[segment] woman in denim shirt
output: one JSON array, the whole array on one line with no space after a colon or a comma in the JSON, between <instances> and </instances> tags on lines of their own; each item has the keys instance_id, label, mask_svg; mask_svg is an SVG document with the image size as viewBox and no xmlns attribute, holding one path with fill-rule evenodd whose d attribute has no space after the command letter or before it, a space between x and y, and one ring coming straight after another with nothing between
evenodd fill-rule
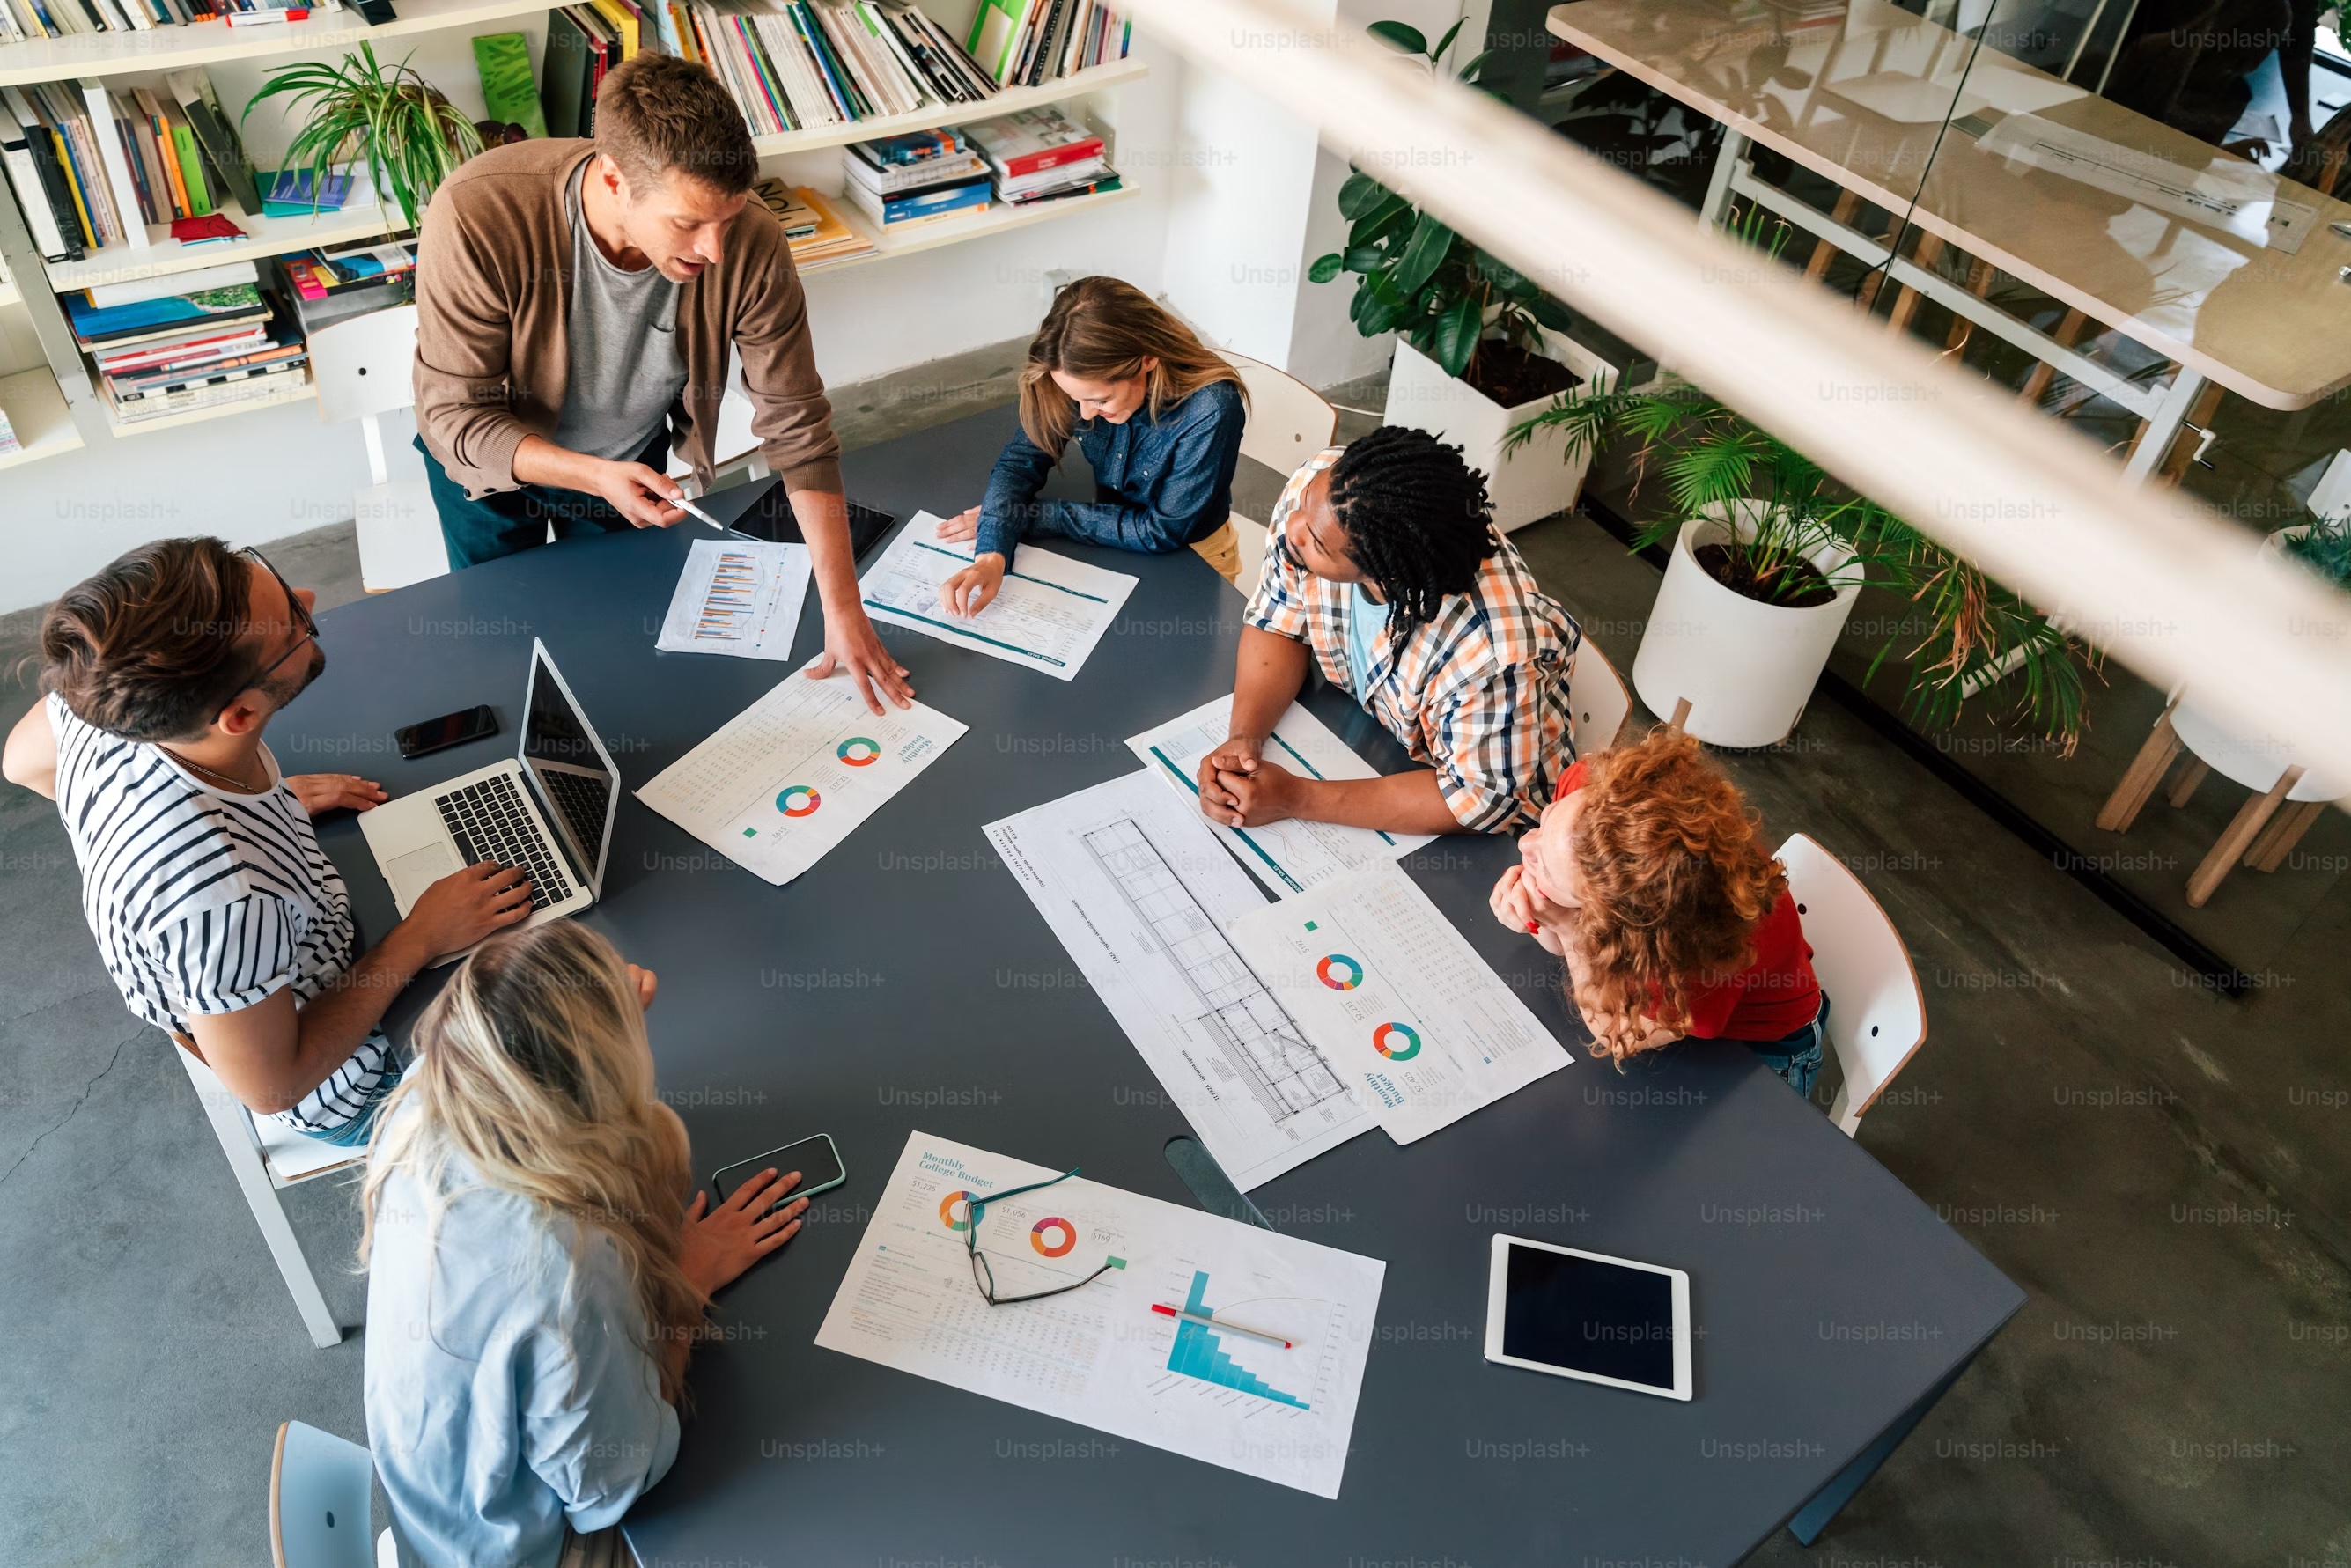
<instances>
[{"instance_id":1,"label":"woman in denim shirt","mask_svg":"<svg viewBox=\"0 0 2351 1568\"><path fill-rule=\"evenodd\" d=\"M940 539L976 539L976 561L944 583L941 596L952 612L974 616L994 599L1020 539L1056 536L1151 554L1192 548L1230 581L1238 575L1238 549L1228 516L1246 411L1246 394L1236 371L1143 291L1114 277L1089 276L1064 287L1042 321L1019 377L1020 428L994 467L982 504L940 524ZM1092 502L1039 499L1038 494L1073 434L1093 473L1098 491Z\"/></svg>"}]
</instances>

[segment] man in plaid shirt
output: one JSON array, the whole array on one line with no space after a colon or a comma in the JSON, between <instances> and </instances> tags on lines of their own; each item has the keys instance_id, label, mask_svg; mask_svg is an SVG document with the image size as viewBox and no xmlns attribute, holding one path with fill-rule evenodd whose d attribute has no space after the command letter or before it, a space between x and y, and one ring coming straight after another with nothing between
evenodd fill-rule
<instances>
[{"instance_id":1,"label":"man in plaid shirt","mask_svg":"<svg viewBox=\"0 0 2351 1568\"><path fill-rule=\"evenodd\" d=\"M1198 778L1204 811L1236 828L1300 818L1400 832L1507 831L1533 824L1573 753L1569 733L1568 673L1581 633L1561 605L1540 591L1518 552L1493 529L1483 479L1453 448L1417 430L1384 426L1350 445L1320 453L1291 476L1273 513L1260 583L1249 607L1238 662L1230 738L1202 760ZM1327 678L1353 694L1426 767L1374 780L1324 780L1299 776L1260 754L1266 738L1303 685L1311 653Z\"/></svg>"}]
</instances>

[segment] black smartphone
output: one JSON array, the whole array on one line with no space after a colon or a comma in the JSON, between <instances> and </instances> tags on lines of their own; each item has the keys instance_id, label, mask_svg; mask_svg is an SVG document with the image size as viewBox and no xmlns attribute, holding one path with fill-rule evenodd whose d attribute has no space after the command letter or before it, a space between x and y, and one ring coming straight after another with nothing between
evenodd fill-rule
<instances>
[{"instance_id":1,"label":"black smartphone","mask_svg":"<svg viewBox=\"0 0 2351 1568\"><path fill-rule=\"evenodd\" d=\"M393 737L403 759L413 759L496 733L498 727L493 708L486 704L397 729Z\"/></svg>"},{"instance_id":2,"label":"black smartphone","mask_svg":"<svg viewBox=\"0 0 2351 1568\"><path fill-rule=\"evenodd\" d=\"M717 1170L712 1175L711 1186L718 1200L724 1202L737 1186L770 1167L785 1176L798 1170L803 1180L769 1207L768 1213L801 1197L810 1197L841 1186L846 1180L845 1168L830 1134L819 1134Z\"/></svg>"}]
</instances>

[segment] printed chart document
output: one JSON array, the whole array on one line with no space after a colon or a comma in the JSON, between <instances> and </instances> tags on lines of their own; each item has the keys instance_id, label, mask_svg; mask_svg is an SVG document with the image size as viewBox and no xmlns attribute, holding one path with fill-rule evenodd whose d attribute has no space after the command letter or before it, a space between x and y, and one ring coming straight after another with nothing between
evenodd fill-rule
<instances>
[{"instance_id":1,"label":"printed chart document","mask_svg":"<svg viewBox=\"0 0 2351 1568\"><path fill-rule=\"evenodd\" d=\"M1278 898L1289 896L1361 865L1398 858L1433 841L1434 835L1400 834L1325 823L1288 821L1259 828L1236 829L1210 821L1210 828ZM1196 806L1198 799L1197 772L1200 760L1229 736L1230 695L1212 701L1127 741L1141 761ZM1308 711L1294 703L1279 721L1263 755L1291 771L1322 779L1362 779L1379 776Z\"/></svg>"},{"instance_id":2,"label":"printed chart document","mask_svg":"<svg viewBox=\"0 0 2351 1568\"><path fill-rule=\"evenodd\" d=\"M1384 1263L1076 1177L983 1208L977 1238L1001 1297L1042 1291L1104 1271L1083 1287L1047 1300L988 1306L966 1253L970 1199L1056 1176L1061 1172L915 1132L908 1140L814 1342L819 1345L1323 1497L1338 1497L1384 1270ZM1226 1322L1290 1342L1284 1345L1221 1326ZM1156 1303L1195 1314L1178 1319L1151 1311Z\"/></svg>"},{"instance_id":3,"label":"printed chart document","mask_svg":"<svg viewBox=\"0 0 2351 1568\"><path fill-rule=\"evenodd\" d=\"M1249 954L1277 1003L1303 1026L1307 1038L1342 1071L1397 1144L1410 1143L1570 1064L1570 1057L1400 866L1385 863L1363 869L1234 920L1228 930L1236 947Z\"/></svg>"},{"instance_id":4,"label":"printed chart document","mask_svg":"<svg viewBox=\"0 0 2351 1568\"><path fill-rule=\"evenodd\" d=\"M2011 114L1979 140L1981 151L2045 170L2177 216L2260 237L2268 233L2279 181L2258 166L2215 152L2207 166L2196 169L2029 114ZM2304 224L2299 219L2289 225L2294 247L2298 249Z\"/></svg>"},{"instance_id":5,"label":"printed chart document","mask_svg":"<svg viewBox=\"0 0 2351 1568\"><path fill-rule=\"evenodd\" d=\"M914 628L933 637L1066 680L1073 679L1139 580L1026 545L1019 546L997 597L975 618L956 617L940 602L940 585L973 560L974 541L941 542L935 536L940 518L919 511L860 581L863 602L872 619Z\"/></svg>"},{"instance_id":6,"label":"printed chart document","mask_svg":"<svg viewBox=\"0 0 2351 1568\"><path fill-rule=\"evenodd\" d=\"M988 825L987 835L1078 967L1226 1174L1245 1191L1374 1126L1374 1119L1224 934L1228 921L1265 905L1264 897L1216 840L1200 814L1147 771L1139 771Z\"/></svg>"},{"instance_id":7,"label":"printed chart document","mask_svg":"<svg viewBox=\"0 0 2351 1568\"><path fill-rule=\"evenodd\" d=\"M778 886L803 873L967 732L967 726L920 703L877 717L866 707L846 673L819 681L796 672L635 792L647 805L741 867Z\"/></svg>"},{"instance_id":8,"label":"printed chart document","mask_svg":"<svg viewBox=\"0 0 2351 1568\"><path fill-rule=\"evenodd\" d=\"M789 660L811 578L810 561L805 545L741 538L695 540L672 598L655 648L663 652L691 652L781 661Z\"/></svg>"}]
</instances>

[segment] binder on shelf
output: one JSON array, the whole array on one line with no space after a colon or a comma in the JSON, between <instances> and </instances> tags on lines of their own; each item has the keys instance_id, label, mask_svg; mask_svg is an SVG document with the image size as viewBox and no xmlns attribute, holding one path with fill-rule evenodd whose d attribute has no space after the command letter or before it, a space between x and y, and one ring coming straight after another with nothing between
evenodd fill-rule
<instances>
[{"instance_id":1,"label":"binder on shelf","mask_svg":"<svg viewBox=\"0 0 2351 1568\"><path fill-rule=\"evenodd\" d=\"M122 231L121 244L134 250L151 249L152 243L147 225L140 220L141 206L138 182L133 179L121 137L117 134L110 94L103 81L81 78L77 83L89 108L99 167L102 169Z\"/></svg>"},{"instance_id":2,"label":"binder on shelf","mask_svg":"<svg viewBox=\"0 0 2351 1568\"><path fill-rule=\"evenodd\" d=\"M539 95L532 83L527 38L520 31L475 37L471 44L489 119L501 124L519 124L528 137L544 138L549 134Z\"/></svg>"},{"instance_id":3,"label":"binder on shelf","mask_svg":"<svg viewBox=\"0 0 2351 1568\"><path fill-rule=\"evenodd\" d=\"M85 253L77 221L45 127L22 105L21 96L11 87L0 98L0 164L5 164L37 249L45 261L55 263L80 259Z\"/></svg>"},{"instance_id":4,"label":"binder on shelf","mask_svg":"<svg viewBox=\"0 0 2351 1568\"><path fill-rule=\"evenodd\" d=\"M215 191L225 188L246 214L259 214L263 205L250 163L231 122L222 110L214 89L203 70L168 72L165 78L169 96L178 106L215 179L212 183Z\"/></svg>"}]
</instances>

